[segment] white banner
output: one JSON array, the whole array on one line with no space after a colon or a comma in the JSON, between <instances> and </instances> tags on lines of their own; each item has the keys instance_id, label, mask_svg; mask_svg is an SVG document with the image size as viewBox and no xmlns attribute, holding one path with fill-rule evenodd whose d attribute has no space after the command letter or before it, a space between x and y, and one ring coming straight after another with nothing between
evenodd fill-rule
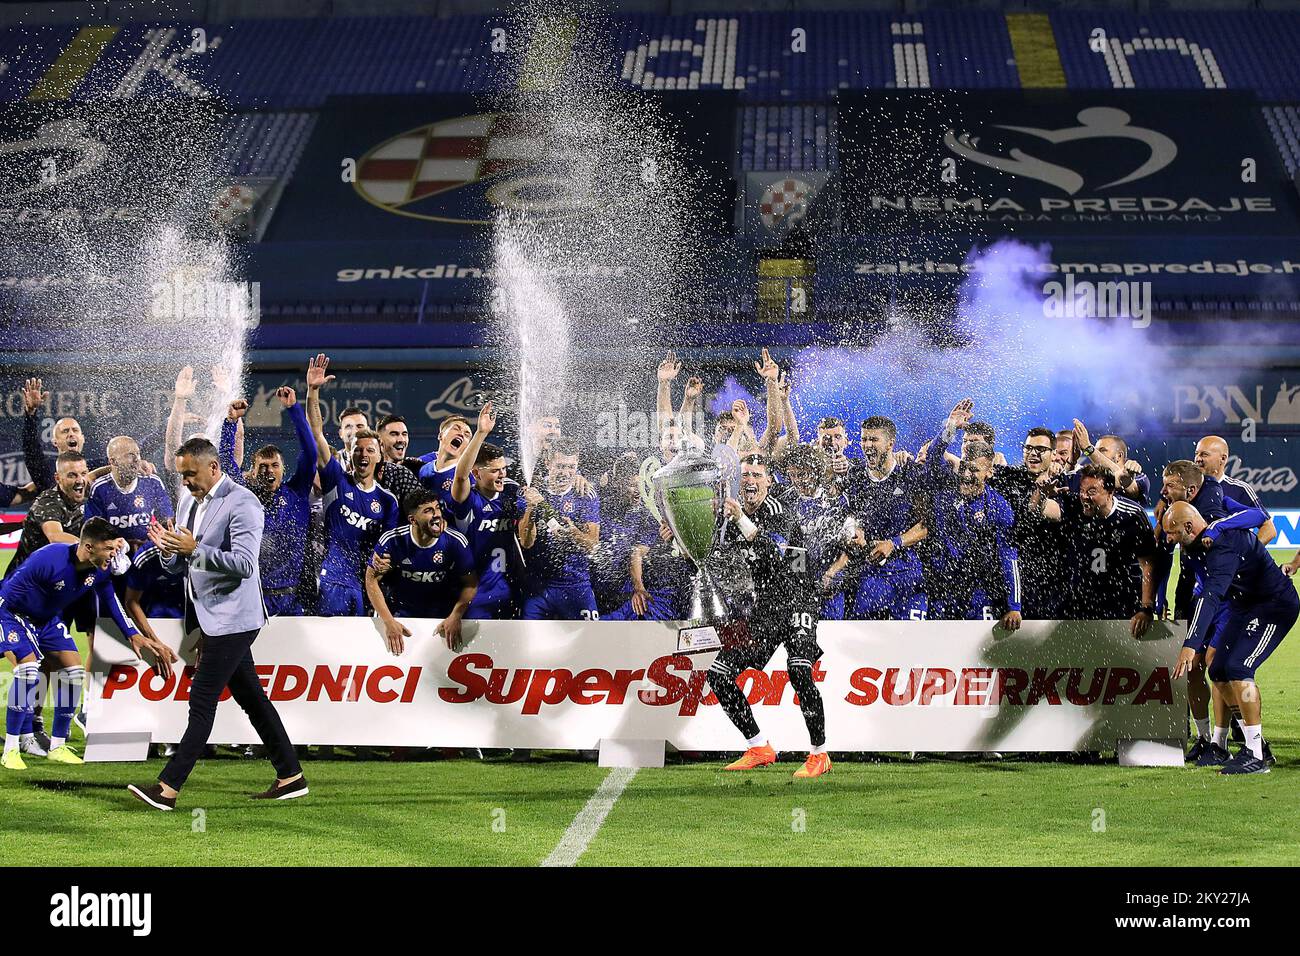
<instances>
[{"instance_id":1,"label":"white banner","mask_svg":"<svg viewBox=\"0 0 1300 956\"><path fill-rule=\"evenodd\" d=\"M294 743L376 746L458 746L590 749L603 738L666 740L681 750L738 750L743 744L706 684L713 654L677 655L675 627L660 623L467 621L467 645L453 653L432 633L437 621L404 620L413 633L401 657L388 654L374 621L352 618L278 618L269 623L252 646L258 672ZM1186 687L1170 675L1183 637L1182 628L1157 624L1142 641L1131 638L1127 622L1028 622L1012 635L983 622L899 622L823 622L817 632L825 653L814 671L825 705L828 746L832 751L1057 751L1114 749L1119 740L1182 740L1186 732ZM115 759L111 741L177 742L186 726L190 667L163 680L135 657L107 620L101 620L92 667L88 759ZM807 749L807 733L779 651L764 671L746 671L740 679L760 724L779 750ZM212 743L256 743L258 738L237 704L227 696L218 707ZM156 621L153 628L188 661L193 661L193 643L182 644L180 621Z\"/></svg>"}]
</instances>

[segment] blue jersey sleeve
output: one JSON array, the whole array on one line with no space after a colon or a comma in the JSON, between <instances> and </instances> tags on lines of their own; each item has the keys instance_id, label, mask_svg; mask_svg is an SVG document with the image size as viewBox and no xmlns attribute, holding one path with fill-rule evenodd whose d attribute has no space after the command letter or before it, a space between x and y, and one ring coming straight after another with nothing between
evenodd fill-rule
<instances>
[{"instance_id":1,"label":"blue jersey sleeve","mask_svg":"<svg viewBox=\"0 0 1300 956\"><path fill-rule=\"evenodd\" d=\"M95 588L101 613L106 608L117 626L124 636L138 635L139 631L128 618L113 588L111 576L105 575L96 582Z\"/></svg>"},{"instance_id":2,"label":"blue jersey sleeve","mask_svg":"<svg viewBox=\"0 0 1300 956\"><path fill-rule=\"evenodd\" d=\"M1231 498L1225 497L1224 504L1229 516L1210 522L1201 536L1216 540L1224 531L1240 529L1257 529L1267 522L1269 516L1261 509L1244 506Z\"/></svg>"},{"instance_id":3,"label":"blue jersey sleeve","mask_svg":"<svg viewBox=\"0 0 1300 956\"><path fill-rule=\"evenodd\" d=\"M238 423L227 418L223 419L219 444L219 459L223 472L238 484L246 485L243 472L234 458L234 446Z\"/></svg>"},{"instance_id":4,"label":"blue jersey sleeve","mask_svg":"<svg viewBox=\"0 0 1300 956\"><path fill-rule=\"evenodd\" d=\"M36 484L38 492L54 486L54 474L41 446L39 432L39 422L35 413L24 415L22 438L24 461L32 481Z\"/></svg>"},{"instance_id":5,"label":"blue jersey sleeve","mask_svg":"<svg viewBox=\"0 0 1300 956\"><path fill-rule=\"evenodd\" d=\"M1240 556L1236 550L1226 543L1217 543L1203 558L1204 571L1201 577L1201 592L1195 603L1192 617L1184 647L1199 650L1240 565Z\"/></svg>"},{"instance_id":6,"label":"blue jersey sleeve","mask_svg":"<svg viewBox=\"0 0 1300 956\"><path fill-rule=\"evenodd\" d=\"M153 477L150 482L153 489L151 494L152 504L156 515L159 519L166 518L174 518L173 504L165 486L160 479Z\"/></svg>"},{"instance_id":7,"label":"blue jersey sleeve","mask_svg":"<svg viewBox=\"0 0 1300 956\"><path fill-rule=\"evenodd\" d=\"M456 573L462 577L475 573L475 562L467 539L460 537L454 537L451 549Z\"/></svg>"},{"instance_id":8,"label":"blue jersey sleeve","mask_svg":"<svg viewBox=\"0 0 1300 956\"><path fill-rule=\"evenodd\" d=\"M600 503L598 498L585 498L581 496L576 496L576 503L574 519L575 524L593 523L600 524Z\"/></svg>"},{"instance_id":9,"label":"blue jersey sleeve","mask_svg":"<svg viewBox=\"0 0 1300 956\"><path fill-rule=\"evenodd\" d=\"M331 457L326 464L318 468L321 479L322 492L328 492L337 488L340 482L345 476L342 466L337 457Z\"/></svg>"},{"instance_id":10,"label":"blue jersey sleeve","mask_svg":"<svg viewBox=\"0 0 1300 956\"><path fill-rule=\"evenodd\" d=\"M396 536L385 533L381 535L373 550L371 560L367 563L373 565L373 557L391 557L392 544Z\"/></svg>"},{"instance_id":11,"label":"blue jersey sleeve","mask_svg":"<svg viewBox=\"0 0 1300 956\"><path fill-rule=\"evenodd\" d=\"M318 452L317 444L302 404L296 403L288 408L298 441L300 452L297 464L292 476L289 480L289 487L304 495L308 493L313 483Z\"/></svg>"},{"instance_id":12,"label":"blue jersey sleeve","mask_svg":"<svg viewBox=\"0 0 1300 956\"><path fill-rule=\"evenodd\" d=\"M83 507L83 519L88 520L93 517L104 517L105 514L103 502L99 499L98 489L92 489L91 494L87 497Z\"/></svg>"}]
</instances>

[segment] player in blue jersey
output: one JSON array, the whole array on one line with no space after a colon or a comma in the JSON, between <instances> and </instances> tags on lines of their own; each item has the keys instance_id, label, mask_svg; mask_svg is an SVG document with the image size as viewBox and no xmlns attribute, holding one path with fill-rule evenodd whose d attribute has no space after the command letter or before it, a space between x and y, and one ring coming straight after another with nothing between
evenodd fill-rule
<instances>
[{"instance_id":1,"label":"player in blue jersey","mask_svg":"<svg viewBox=\"0 0 1300 956\"><path fill-rule=\"evenodd\" d=\"M450 507L452 500L451 492L457 466L472 437L468 422L463 416L453 415L443 420L439 427L439 443L436 451L419 457L424 463L419 472L419 480L426 487L438 494L444 507ZM472 468L474 463L470 460L467 467Z\"/></svg>"},{"instance_id":2,"label":"player in blue jersey","mask_svg":"<svg viewBox=\"0 0 1300 956\"><path fill-rule=\"evenodd\" d=\"M516 523L524 508L517 484L507 478L505 453L497 446L486 442L496 423L495 407L488 401L480 411L477 428L458 460L454 472L449 506L445 508L455 526L469 541L478 577L478 588L466 616L471 619L509 619L518 616L517 583L522 575L520 550L515 534Z\"/></svg>"},{"instance_id":3,"label":"player in blue jersey","mask_svg":"<svg viewBox=\"0 0 1300 956\"><path fill-rule=\"evenodd\" d=\"M335 377L327 374L329 359L322 354L309 362L307 412L317 446L317 465L321 480L327 548L321 566L319 610L320 616L360 616L365 614L364 583L365 568L380 537L398 524L400 507L394 495L376 482L374 474L382 456L378 434L364 429L356 433L348 471L333 454L325 438L319 398L320 389Z\"/></svg>"},{"instance_id":4,"label":"player in blue jersey","mask_svg":"<svg viewBox=\"0 0 1300 956\"><path fill-rule=\"evenodd\" d=\"M93 483L84 508L85 518L102 517L119 530L134 551L146 541L148 527L153 519L163 521L174 516L172 501L164 484L158 477L142 472L139 445L128 436L118 436L108 443L109 473Z\"/></svg>"},{"instance_id":5,"label":"player in blue jersey","mask_svg":"<svg viewBox=\"0 0 1300 956\"><path fill-rule=\"evenodd\" d=\"M523 602L523 619L598 620L599 616L591 581L589 556L599 540L600 526L599 500L580 496L575 486L580 453L579 444L569 436L557 440L546 473L544 490L524 487L525 509L516 530L529 568L529 594Z\"/></svg>"},{"instance_id":6,"label":"player in blue jersey","mask_svg":"<svg viewBox=\"0 0 1300 956\"><path fill-rule=\"evenodd\" d=\"M931 514L926 522L934 538L934 592L929 597L929 616L934 619L997 619L1005 630L1017 630L1021 624L1018 559L1012 536L1013 514L1005 499L986 485L993 469L994 449L983 441L965 444L956 476L945 464L943 454L959 430L970 421L974 401L966 398L955 406L929 449L925 465L931 488Z\"/></svg>"},{"instance_id":7,"label":"player in blue jersey","mask_svg":"<svg viewBox=\"0 0 1300 956\"><path fill-rule=\"evenodd\" d=\"M138 608L144 617L159 618L182 618L184 607L184 576L170 573L162 561L163 554L152 543L140 549L132 559L132 565L126 576L126 590L123 603L129 613ZM133 612L133 619L138 620Z\"/></svg>"},{"instance_id":8,"label":"player in blue jersey","mask_svg":"<svg viewBox=\"0 0 1300 956\"><path fill-rule=\"evenodd\" d=\"M384 533L376 546L365 576L366 593L385 629L385 639L389 649L396 656L404 652L404 639L412 634L397 617L441 618L437 629L452 650L460 648L461 622L469 608L478 585L473 556L467 537L446 526L438 495L427 489L419 489L409 494L402 504L409 523Z\"/></svg>"},{"instance_id":9,"label":"player in blue jersey","mask_svg":"<svg viewBox=\"0 0 1300 956\"><path fill-rule=\"evenodd\" d=\"M1157 607L1162 610L1166 603L1167 581L1172 565L1174 544L1163 535L1163 512L1174 502L1189 502L1210 524L1247 509L1247 505L1227 495L1223 484L1191 460L1175 460L1164 466L1161 494L1155 508L1157 524L1156 553ZM1211 708L1212 692L1205 673L1205 649L1227 619L1228 607L1220 603L1216 619L1211 621L1202 646L1188 673L1188 706L1198 735L1187 756L1189 761L1197 761L1209 748L1211 741ZM1180 551L1180 578L1174 598L1173 615L1176 619L1189 620L1198 594L1198 578L1187 551Z\"/></svg>"},{"instance_id":10,"label":"player in blue jersey","mask_svg":"<svg viewBox=\"0 0 1300 956\"><path fill-rule=\"evenodd\" d=\"M145 644L135 626L129 621L113 589L110 563L122 545L121 531L102 519L92 518L84 521L77 544L51 544L37 550L13 576L0 585L0 646L14 669L9 693L2 767L12 770L26 769L19 750L22 735L30 734L41 658L52 657L59 667L51 674L55 693L55 712L48 759L76 765L82 761L65 743L80 696L85 673L80 654L63 618L64 612L84 596L93 592L99 600L101 613L106 611L139 653Z\"/></svg>"},{"instance_id":11,"label":"player in blue jersey","mask_svg":"<svg viewBox=\"0 0 1300 956\"><path fill-rule=\"evenodd\" d=\"M821 585L825 593L819 615L820 619L839 620L845 618L845 593L835 585L836 575L830 570L841 556L845 544L844 533L849 514L847 498L840 492L835 481L831 456L824 447L807 444L789 445L778 460L777 470L788 482L792 492L786 501L802 531L810 580Z\"/></svg>"},{"instance_id":12,"label":"player in blue jersey","mask_svg":"<svg viewBox=\"0 0 1300 956\"><path fill-rule=\"evenodd\" d=\"M874 415L861 422L863 465L848 474L845 484L848 506L857 524L853 541L826 573L833 581L836 574L846 579L849 592L845 616L851 619L924 619L928 606L923 589L921 561L916 546L927 537L923 503L926 481L922 467L912 462L899 462L895 454L896 426L890 419Z\"/></svg>"},{"instance_id":13,"label":"player in blue jersey","mask_svg":"<svg viewBox=\"0 0 1300 956\"><path fill-rule=\"evenodd\" d=\"M607 620L626 619L612 616L627 606L634 592L631 570L632 553L637 547L650 548L659 540L660 520L646 505L641 496L640 470L642 459L638 453L629 451L619 456L602 480L600 539L592 557L592 582L601 618Z\"/></svg>"},{"instance_id":14,"label":"player in blue jersey","mask_svg":"<svg viewBox=\"0 0 1300 956\"><path fill-rule=\"evenodd\" d=\"M1202 588L1174 674L1177 678L1190 669L1221 603L1230 607L1227 620L1211 640L1205 652L1209 677L1215 689L1215 729L1211 747L1197 765L1218 765L1225 774L1269 773L1263 750L1262 711L1255 673L1300 618L1300 595L1252 530L1237 528L1219 532L1211 541L1206 537L1207 521L1187 502L1175 502L1165 511L1162 521L1166 536L1203 562ZM1246 744L1234 758L1226 750L1230 704L1240 707Z\"/></svg>"},{"instance_id":15,"label":"player in blue jersey","mask_svg":"<svg viewBox=\"0 0 1300 956\"><path fill-rule=\"evenodd\" d=\"M284 455L276 445L265 445L254 452L251 473L246 477L235 460L234 440L239 421L247 413L248 403L243 398L232 402L222 428L220 455L223 472L253 491L263 505L265 518L259 566L265 603L269 616L304 614L297 590L302 573L311 516L311 496L318 456L317 441L293 387L283 386L275 394L292 421L299 445L299 454L292 474L286 481Z\"/></svg>"}]
</instances>

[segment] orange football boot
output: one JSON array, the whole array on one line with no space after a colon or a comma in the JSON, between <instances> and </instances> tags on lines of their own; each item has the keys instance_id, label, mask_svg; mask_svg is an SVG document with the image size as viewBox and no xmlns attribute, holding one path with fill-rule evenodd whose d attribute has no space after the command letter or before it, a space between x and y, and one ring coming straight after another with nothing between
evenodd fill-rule
<instances>
[{"instance_id":1,"label":"orange football boot","mask_svg":"<svg viewBox=\"0 0 1300 956\"><path fill-rule=\"evenodd\" d=\"M748 748L739 759L723 768L728 771L741 770L749 770L777 762L777 753L771 746L766 744L762 746Z\"/></svg>"},{"instance_id":2,"label":"orange football boot","mask_svg":"<svg viewBox=\"0 0 1300 956\"><path fill-rule=\"evenodd\" d=\"M820 776L828 772L833 768L828 753L822 753L810 753L803 766L793 774L794 778L810 778Z\"/></svg>"}]
</instances>

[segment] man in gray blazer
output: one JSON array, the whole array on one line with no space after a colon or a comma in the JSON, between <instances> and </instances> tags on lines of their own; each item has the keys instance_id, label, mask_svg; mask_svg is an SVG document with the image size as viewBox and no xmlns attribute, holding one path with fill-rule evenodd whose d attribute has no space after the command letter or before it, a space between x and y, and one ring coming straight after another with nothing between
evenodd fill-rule
<instances>
[{"instance_id":1,"label":"man in gray blazer","mask_svg":"<svg viewBox=\"0 0 1300 956\"><path fill-rule=\"evenodd\" d=\"M160 549L167 569L186 575L185 631L200 630L198 662L190 690L188 725L176 751L152 787L127 787L138 798L158 810L174 810L177 795L207 743L220 697L227 685L264 743L277 773L276 782L256 799L292 799L309 793L292 744L255 671L250 647L266 621L258 565L263 527L263 508L254 494L222 473L216 448L206 439L197 436L184 443L176 452L176 469L188 494L179 500L175 527L153 524L148 538Z\"/></svg>"}]
</instances>

